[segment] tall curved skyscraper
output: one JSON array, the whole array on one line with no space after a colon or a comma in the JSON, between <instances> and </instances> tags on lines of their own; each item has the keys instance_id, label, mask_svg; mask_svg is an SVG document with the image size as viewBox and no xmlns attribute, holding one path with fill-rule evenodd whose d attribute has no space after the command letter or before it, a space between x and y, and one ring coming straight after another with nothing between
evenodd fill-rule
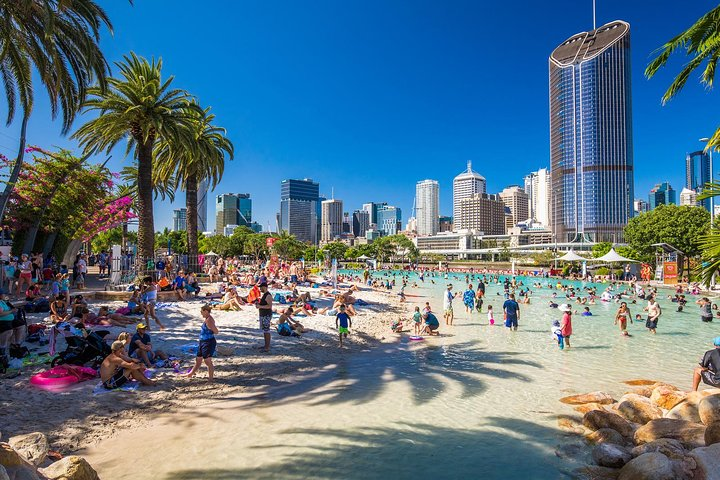
<instances>
[{"instance_id":1,"label":"tall curved skyscraper","mask_svg":"<svg viewBox=\"0 0 720 480\"><path fill-rule=\"evenodd\" d=\"M549 57L550 139L552 190L551 206L552 226L559 242L576 241L623 242L623 228L632 214L632 200L634 196L631 96L630 41L630 25L622 21L613 21L592 31L579 33L571 37L555 49Z\"/></svg>"}]
</instances>

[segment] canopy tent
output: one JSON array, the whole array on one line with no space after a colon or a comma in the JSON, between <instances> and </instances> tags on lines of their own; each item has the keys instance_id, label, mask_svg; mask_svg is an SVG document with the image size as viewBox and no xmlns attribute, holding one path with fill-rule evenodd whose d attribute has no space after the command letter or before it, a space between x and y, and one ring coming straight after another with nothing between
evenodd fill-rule
<instances>
[{"instance_id":1,"label":"canopy tent","mask_svg":"<svg viewBox=\"0 0 720 480\"><path fill-rule=\"evenodd\" d=\"M357 257L356 260L359 260L363 261L368 260L371 258L365 255L360 255L362 256Z\"/></svg>"},{"instance_id":2,"label":"canopy tent","mask_svg":"<svg viewBox=\"0 0 720 480\"><path fill-rule=\"evenodd\" d=\"M576 261L586 261L587 259L578 255L571 248L571 250L561 257L557 258L558 261L565 261L569 262Z\"/></svg>"},{"instance_id":3,"label":"canopy tent","mask_svg":"<svg viewBox=\"0 0 720 480\"><path fill-rule=\"evenodd\" d=\"M219 256L219 255L211 251L205 254L206 257L211 256Z\"/></svg>"},{"instance_id":4,"label":"canopy tent","mask_svg":"<svg viewBox=\"0 0 720 480\"><path fill-rule=\"evenodd\" d=\"M638 261L627 258L620 255L616 252L614 248L611 248L609 252L602 256L597 258L593 259L595 261L611 263L639 263Z\"/></svg>"}]
</instances>

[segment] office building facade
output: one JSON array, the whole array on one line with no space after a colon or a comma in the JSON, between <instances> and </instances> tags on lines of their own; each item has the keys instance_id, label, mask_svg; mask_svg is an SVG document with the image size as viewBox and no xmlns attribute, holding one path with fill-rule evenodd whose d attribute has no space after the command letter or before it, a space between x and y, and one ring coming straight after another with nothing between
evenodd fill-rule
<instances>
[{"instance_id":1,"label":"office building facade","mask_svg":"<svg viewBox=\"0 0 720 480\"><path fill-rule=\"evenodd\" d=\"M187 228L187 221L186 223L187 216L187 212L186 208L181 208L173 210L173 231L185 231ZM204 231L200 230L198 227L198 231Z\"/></svg>"},{"instance_id":2,"label":"office building facade","mask_svg":"<svg viewBox=\"0 0 720 480\"><path fill-rule=\"evenodd\" d=\"M529 209L529 216L533 221L546 227L550 227L551 207L551 181L550 170L543 168L531 173L524 178L524 192L528 195Z\"/></svg>"},{"instance_id":3,"label":"office building facade","mask_svg":"<svg viewBox=\"0 0 720 480\"><path fill-rule=\"evenodd\" d=\"M697 194L701 193L706 184L711 181L710 162L710 155L702 150L686 154L686 188L695 191ZM710 199L703 199L698 203L710 212Z\"/></svg>"},{"instance_id":4,"label":"office building facade","mask_svg":"<svg viewBox=\"0 0 720 480\"><path fill-rule=\"evenodd\" d=\"M697 206L698 202L697 198L698 194L695 190L688 188L683 188L679 195L679 206Z\"/></svg>"},{"instance_id":5,"label":"office building facade","mask_svg":"<svg viewBox=\"0 0 720 480\"><path fill-rule=\"evenodd\" d=\"M460 206L460 220L464 229L475 230L486 235L504 235L506 232L506 206L499 196L495 194L486 194L476 194L471 197L462 200Z\"/></svg>"},{"instance_id":6,"label":"office building facade","mask_svg":"<svg viewBox=\"0 0 720 480\"><path fill-rule=\"evenodd\" d=\"M252 201L249 194L238 194L231 193L216 195L216 226L215 230L217 235L225 235L225 226L246 226L250 227L252 224Z\"/></svg>"},{"instance_id":7,"label":"office building facade","mask_svg":"<svg viewBox=\"0 0 720 480\"><path fill-rule=\"evenodd\" d=\"M647 213L649 210L649 204L645 200L639 199L635 199L634 202L634 211L635 215L638 215L642 213Z\"/></svg>"},{"instance_id":8,"label":"office building facade","mask_svg":"<svg viewBox=\"0 0 720 480\"><path fill-rule=\"evenodd\" d=\"M321 201L321 211L321 243L328 243L340 238L343 232L343 202L340 200L333 199Z\"/></svg>"},{"instance_id":9,"label":"office building facade","mask_svg":"<svg viewBox=\"0 0 720 480\"><path fill-rule=\"evenodd\" d=\"M676 192L668 182L662 182L651 189L648 198L649 209L653 210L659 205L677 204L676 199Z\"/></svg>"},{"instance_id":10,"label":"office building facade","mask_svg":"<svg viewBox=\"0 0 720 480\"><path fill-rule=\"evenodd\" d=\"M472 170L472 161L467 161L467 170L456 176L453 181L453 216L454 222L453 226L454 230L470 228L462 224L462 217L460 214L462 200L472 197L477 194L482 194L486 193L486 179L478 173Z\"/></svg>"},{"instance_id":11,"label":"office building facade","mask_svg":"<svg viewBox=\"0 0 720 480\"><path fill-rule=\"evenodd\" d=\"M353 212L352 221L352 232L355 237L364 237L370 225L370 216L368 212L364 210L357 210Z\"/></svg>"},{"instance_id":12,"label":"office building facade","mask_svg":"<svg viewBox=\"0 0 720 480\"><path fill-rule=\"evenodd\" d=\"M281 199L279 229L287 232L303 242L318 243L320 226L321 206L318 183L306 178L301 180L297 179L289 179L281 181Z\"/></svg>"},{"instance_id":13,"label":"office building facade","mask_svg":"<svg viewBox=\"0 0 720 480\"><path fill-rule=\"evenodd\" d=\"M416 183L415 209L416 231L418 236L428 236L435 235L439 230L439 183L434 180L424 180Z\"/></svg>"},{"instance_id":14,"label":"office building facade","mask_svg":"<svg viewBox=\"0 0 720 480\"><path fill-rule=\"evenodd\" d=\"M520 222L525 222L530 218L529 213L529 196L524 190L518 186L511 186L506 188L498 195L509 211L509 218L506 225L510 228L517 226Z\"/></svg>"},{"instance_id":15,"label":"office building facade","mask_svg":"<svg viewBox=\"0 0 720 480\"><path fill-rule=\"evenodd\" d=\"M632 214L631 200L634 196L630 50L630 25L622 21L613 21L594 30L573 35L553 51L549 59L550 141L552 192L554 205L558 218L552 221L558 241L623 241L623 230Z\"/></svg>"},{"instance_id":16,"label":"office building facade","mask_svg":"<svg viewBox=\"0 0 720 480\"><path fill-rule=\"evenodd\" d=\"M393 206L384 205L377 210L377 229L383 236L398 234L402 229L402 217L400 208Z\"/></svg>"}]
</instances>

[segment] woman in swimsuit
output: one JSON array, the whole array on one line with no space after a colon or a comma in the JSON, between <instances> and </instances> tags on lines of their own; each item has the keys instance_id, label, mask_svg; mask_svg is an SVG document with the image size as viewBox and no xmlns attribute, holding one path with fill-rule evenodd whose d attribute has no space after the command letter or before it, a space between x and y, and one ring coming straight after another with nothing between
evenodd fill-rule
<instances>
[{"instance_id":1,"label":"woman in swimsuit","mask_svg":"<svg viewBox=\"0 0 720 480\"><path fill-rule=\"evenodd\" d=\"M152 317L161 330L165 330L165 328L156 315L155 310L155 305L157 301L157 287L153 282L151 277L145 277L144 281L145 287L144 291L145 301L145 315L144 313L145 323L149 326L148 317ZM150 328L146 329L150 331Z\"/></svg>"},{"instance_id":2,"label":"woman in swimsuit","mask_svg":"<svg viewBox=\"0 0 720 480\"><path fill-rule=\"evenodd\" d=\"M193 377L204 361L208 369L208 381L212 383L214 376L214 367L212 359L216 349L216 340L215 336L219 331L211 314L211 307L205 304L201 309L201 314L204 320L200 331L198 349L195 363L191 370L187 373L187 377Z\"/></svg>"},{"instance_id":3,"label":"woman in swimsuit","mask_svg":"<svg viewBox=\"0 0 720 480\"><path fill-rule=\"evenodd\" d=\"M627 325L628 319L632 325L633 322L632 317L627 306L627 302L622 302L616 314L614 325L619 325L619 327L622 335L629 336L629 334L627 331Z\"/></svg>"}]
</instances>

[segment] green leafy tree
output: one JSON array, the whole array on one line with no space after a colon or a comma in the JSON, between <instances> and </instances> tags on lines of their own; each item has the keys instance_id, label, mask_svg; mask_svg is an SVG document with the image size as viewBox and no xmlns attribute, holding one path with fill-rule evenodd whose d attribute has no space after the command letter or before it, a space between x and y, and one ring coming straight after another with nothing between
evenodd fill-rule
<instances>
[{"instance_id":1,"label":"green leafy tree","mask_svg":"<svg viewBox=\"0 0 720 480\"><path fill-rule=\"evenodd\" d=\"M356 247L349 247L346 251L344 255L344 258L353 260L357 258L361 255L358 248Z\"/></svg>"},{"instance_id":2,"label":"green leafy tree","mask_svg":"<svg viewBox=\"0 0 720 480\"><path fill-rule=\"evenodd\" d=\"M309 245L305 247L303 253L303 257L306 263L310 263L315 262L316 258L321 258L323 254L319 254L318 246Z\"/></svg>"},{"instance_id":3,"label":"green leafy tree","mask_svg":"<svg viewBox=\"0 0 720 480\"><path fill-rule=\"evenodd\" d=\"M154 179L153 172L154 157L153 152L156 142L162 140L176 144L175 153L182 148L192 151L196 148L193 127L194 116L188 115L188 109L193 108L188 95L185 91L170 88L174 77L162 80L162 60L149 61L132 53L116 64L120 71L120 78L108 78L108 88L94 87L88 91L89 97L83 104L86 112L97 112L98 117L88 121L73 135L85 147L85 153L101 151L110 152L120 141L127 141L127 152L133 151L137 162L137 189L138 241L138 263L143 266L152 257L154 249L154 227L153 204Z\"/></svg>"},{"instance_id":4,"label":"green leafy tree","mask_svg":"<svg viewBox=\"0 0 720 480\"><path fill-rule=\"evenodd\" d=\"M172 253L183 254L187 254L188 250L186 232L184 231L174 231L170 230L166 227L162 232L157 232L155 236L155 244L159 249L166 250L169 244Z\"/></svg>"},{"instance_id":5,"label":"green leafy tree","mask_svg":"<svg viewBox=\"0 0 720 480\"><path fill-rule=\"evenodd\" d=\"M230 237L219 235L214 235L199 239L199 246L200 252L206 254L212 252L224 257L232 254Z\"/></svg>"},{"instance_id":6,"label":"green leafy tree","mask_svg":"<svg viewBox=\"0 0 720 480\"><path fill-rule=\"evenodd\" d=\"M208 108L203 110L194 101L192 108L187 108L185 114L192 119L191 127L194 138L194 149L188 149L182 144L174 141L170 138L161 138L156 144L154 153L157 165L157 170L161 183L169 183L179 187L186 192L187 228L187 243L189 257L195 259L198 253L197 196L200 182L207 180L210 185L210 189L214 189L222 177L226 154L231 161L233 157L233 145L227 137L225 130L212 124L215 118Z\"/></svg>"},{"instance_id":7,"label":"green leafy tree","mask_svg":"<svg viewBox=\"0 0 720 480\"><path fill-rule=\"evenodd\" d=\"M283 259L299 259L302 255L307 245L304 243L296 239L295 236L290 234L286 231L282 231L276 238L275 242L273 243L272 250L274 254Z\"/></svg>"},{"instance_id":8,"label":"green leafy tree","mask_svg":"<svg viewBox=\"0 0 720 480\"><path fill-rule=\"evenodd\" d=\"M324 254L328 254L330 259L343 259L348 246L344 243L335 241L337 242L331 242L323 246L320 251Z\"/></svg>"},{"instance_id":9,"label":"green leafy tree","mask_svg":"<svg viewBox=\"0 0 720 480\"><path fill-rule=\"evenodd\" d=\"M269 235L258 233L254 233L250 235L249 234L245 246L245 253L254 256L257 261L261 258L267 258L269 251L267 244L267 239Z\"/></svg>"},{"instance_id":10,"label":"green leafy tree","mask_svg":"<svg viewBox=\"0 0 720 480\"><path fill-rule=\"evenodd\" d=\"M48 93L53 118L62 112L62 134L68 132L90 86L97 82L101 89L105 87L109 67L99 47L100 31L103 25L112 30L110 20L102 8L93 0L0 0L0 71L8 110L6 124L12 124L18 104L22 112L22 119L18 154L0 200L0 223L2 225L7 204L23 165L28 121L33 109L36 89L32 81L37 78Z\"/></svg>"},{"instance_id":11,"label":"green leafy tree","mask_svg":"<svg viewBox=\"0 0 720 480\"><path fill-rule=\"evenodd\" d=\"M396 251L396 246L389 237L380 237L373 242L375 253L377 258L380 262L384 262L390 259L395 255Z\"/></svg>"}]
</instances>

